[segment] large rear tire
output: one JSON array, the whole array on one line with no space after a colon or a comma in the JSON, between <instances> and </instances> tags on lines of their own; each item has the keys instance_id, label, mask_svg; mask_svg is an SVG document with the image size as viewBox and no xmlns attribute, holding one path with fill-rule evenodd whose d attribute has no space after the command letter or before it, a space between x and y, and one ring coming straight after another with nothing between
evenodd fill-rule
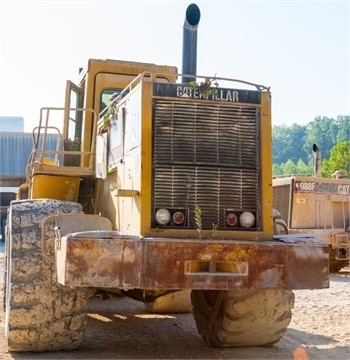
<instances>
[{"instance_id":1,"label":"large rear tire","mask_svg":"<svg viewBox=\"0 0 350 360\"><path fill-rule=\"evenodd\" d=\"M159 297L153 302L145 304L147 311L153 313L159 314L166 313L188 313L192 311L191 296L191 290L180 290L180 291L169 293L165 295Z\"/></svg>"},{"instance_id":2,"label":"large rear tire","mask_svg":"<svg viewBox=\"0 0 350 360\"><path fill-rule=\"evenodd\" d=\"M84 289L74 289L62 286L55 281L56 275L53 263L42 255L42 223L47 216L63 213L82 213L80 204L54 200L23 200L12 202L8 216L8 234L6 248L7 263L6 286L6 334L9 351L51 351L76 349L83 341L87 310L88 292ZM53 252L54 246L54 224L50 224L45 229L45 246L46 252Z\"/></svg>"},{"instance_id":3,"label":"large rear tire","mask_svg":"<svg viewBox=\"0 0 350 360\"><path fill-rule=\"evenodd\" d=\"M292 291L282 290L240 290L220 291L196 290L191 293L194 317L199 332L209 346L221 347L259 346L272 344L280 340L286 331L291 319L291 310L294 305L294 295Z\"/></svg>"}]
</instances>

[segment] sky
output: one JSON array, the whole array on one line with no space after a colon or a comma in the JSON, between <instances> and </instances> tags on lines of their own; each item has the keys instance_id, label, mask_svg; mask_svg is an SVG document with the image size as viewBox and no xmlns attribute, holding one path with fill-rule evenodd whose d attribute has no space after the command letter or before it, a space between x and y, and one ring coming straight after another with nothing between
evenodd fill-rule
<instances>
[{"instance_id":1,"label":"sky","mask_svg":"<svg viewBox=\"0 0 350 360\"><path fill-rule=\"evenodd\" d=\"M308 124L318 116L335 117L350 114L350 0L331 0L327 1L305 0L205 1L175 1L62 0L58 1L10 0L0 0L0 116L22 116L24 120L24 130L30 132L39 123L40 107L53 106L64 107L66 79L78 83L79 68L85 67L89 58L127 60L177 66L181 74L182 67L182 39L186 8L192 2L200 6L201 16L198 31L197 62L197 75L214 76L245 80L271 87L272 99L272 125Z\"/></svg>"}]
</instances>

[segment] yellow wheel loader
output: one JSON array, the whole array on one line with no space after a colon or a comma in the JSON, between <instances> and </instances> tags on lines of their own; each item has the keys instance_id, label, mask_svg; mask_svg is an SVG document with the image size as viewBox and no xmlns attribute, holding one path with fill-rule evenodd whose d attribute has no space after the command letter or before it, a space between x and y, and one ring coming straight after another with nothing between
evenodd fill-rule
<instances>
[{"instance_id":1,"label":"yellow wheel loader","mask_svg":"<svg viewBox=\"0 0 350 360\"><path fill-rule=\"evenodd\" d=\"M17 200L11 203L8 218L6 289L6 334L10 351L52 351L77 348L82 343L89 295L98 290L118 292L144 303L156 311L158 299L165 299L161 311L192 310L200 334L209 345L221 347L266 345L277 342L284 334L290 322L294 300L293 289L318 289L328 287L328 248L322 241L301 235L282 237L274 236L271 129L271 95L269 87L249 82L196 74L196 43L200 12L196 4L187 7L184 28L183 72L179 73L177 67L124 61L90 59L77 85L67 81L65 108L42 108L39 126L33 132L34 146L26 171L27 182L20 187ZM48 147L46 139L49 135L57 138L56 146ZM173 294L183 295L183 302L175 300Z\"/></svg>"}]
</instances>

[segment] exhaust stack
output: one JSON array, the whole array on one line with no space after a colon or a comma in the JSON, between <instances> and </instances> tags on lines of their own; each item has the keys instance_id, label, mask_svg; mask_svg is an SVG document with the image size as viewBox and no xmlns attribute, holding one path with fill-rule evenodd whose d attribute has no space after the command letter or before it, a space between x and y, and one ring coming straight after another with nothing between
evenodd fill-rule
<instances>
[{"instance_id":1,"label":"exhaust stack","mask_svg":"<svg viewBox=\"0 0 350 360\"><path fill-rule=\"evenodd\" d=\"M321 175L321 152L317 145L315 144L313 144L313 149L312 147L314 154L315 152L314 161L314 176L316 177L320 177Z\"/></svg>"},{"instance_id":2,"label":"exhaust stack","mask_svg":"<svg viewBox=\"0 0 350 360\"><path fill-rule=\"evenodd\" d=\"M188 75L196 75L197 57L197 31L200 18L200 11L198 6L193 3L188 6L186 12L186 16L183 28L183 48L182 73ZM194 80L194 78L188 77L183 77L181 82L186 83Z\"/></svg>"}]
</instances>

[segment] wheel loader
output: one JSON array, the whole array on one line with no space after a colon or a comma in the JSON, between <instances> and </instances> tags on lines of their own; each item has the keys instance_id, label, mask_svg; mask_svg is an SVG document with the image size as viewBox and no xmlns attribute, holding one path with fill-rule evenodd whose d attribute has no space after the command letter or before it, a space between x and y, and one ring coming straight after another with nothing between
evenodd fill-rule
<instances>
[{"instance_id":1,"label":"wheel loader","mask_svg":"<svg viewBox=\"0 0 350 360\"><path fill-rule=\"evenodd\" d=\"M280 237L274 234L275 227L272 191L271 96L269 87L249 82L214 76L197 76L196 65L197 31L201 12L195 3L187 7L183 31L183 73L172 66L114 60L89 59L86 70L81 71L78 86L68 81L64 108L41 108L39 125L33 131L34 146L26 170L26 183L20 186L16 200L11 203L7 222L6 265L6 334L9 351L53 351L79 348L83 341L89 297L96 291L116 292L145 303L149 311L192 311L199 332L208 345L216 347L256 346L276 343L283 336L290 322L294 298L293 289L320 289L329 287L328 248L322 241L303 235ZM55 146L47 146L48 135L58 138Z\"/></svg>"},{"instance_id":2,"label":"wheel loader","mask_svg":"<svg viewBox=\"0 0 350 360\"><path fill-rule=\"evenodd\" d=\"M313 148L315 156L314 167L315 171L313 176L292 176L273 179L274 207L279 213L286 224L286 230L289 234L312 233L327 244L329 248L330 262L330 272L337 272L345 267L349 266L350 252L350 180L346 178L346 172L341 170L335 171L332 178L327 178L321 177L321 152L318 146L314 143Z\"/></svg>"}]
</instances>

